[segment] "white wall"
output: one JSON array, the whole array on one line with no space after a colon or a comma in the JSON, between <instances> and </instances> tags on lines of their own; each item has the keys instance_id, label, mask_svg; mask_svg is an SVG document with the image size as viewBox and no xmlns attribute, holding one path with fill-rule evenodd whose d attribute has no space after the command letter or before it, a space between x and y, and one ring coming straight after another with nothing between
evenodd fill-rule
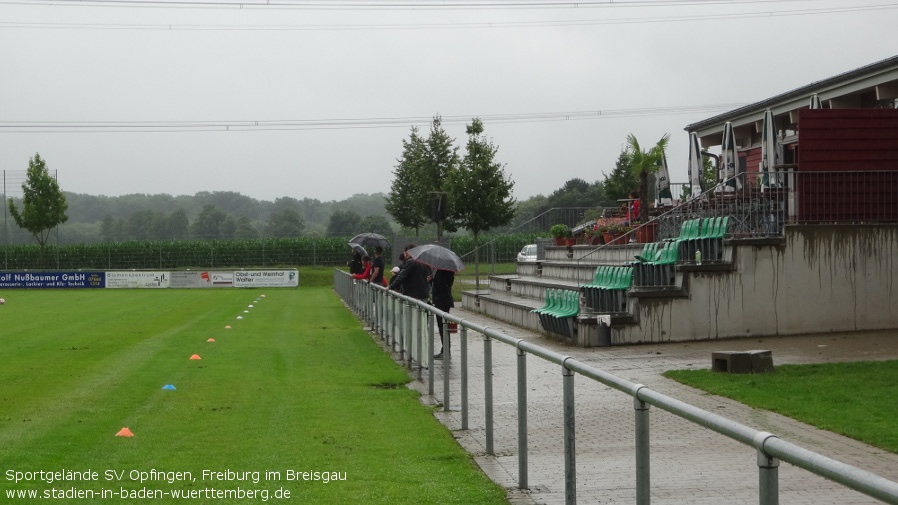
<instances>
[{"instance_id":1,"label":"white wall","mask_svg":"<svg viewBox=\"0 0 898 505\"><path fill-rule=\"evenodd\" d=\"M735 270L722 272L686 272L689 298L673 299L641 299L637 305L639 324L612 330L613 344L648 342L701 340L707 339L898 328L898 226L826 225L822 226L790 226L785 229L785 246L763 246L737 245L734 252Z\"/></svg>"}]
</instances>

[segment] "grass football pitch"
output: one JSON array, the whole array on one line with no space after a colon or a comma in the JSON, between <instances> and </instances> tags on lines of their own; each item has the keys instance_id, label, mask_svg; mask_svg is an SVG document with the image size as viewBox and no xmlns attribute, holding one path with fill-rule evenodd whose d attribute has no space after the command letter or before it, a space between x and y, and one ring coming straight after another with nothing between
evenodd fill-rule
<instances>
[{"instance_id":1,"label":"grass football pitch","mask_svg":"<svg viewBox=\"0 0 898 505\"><path fill-rule=\"evenodd\" d=\"M328 287L302 287L297 289L125 290L28 290L3 292L7 301L0 313L0 504L52 501L59 503L385 503L507 503L504 490L488 480L407 386L408 375L382 351ZM134 436L116 436L126 427Z\"/></svg>"}]
</instances>

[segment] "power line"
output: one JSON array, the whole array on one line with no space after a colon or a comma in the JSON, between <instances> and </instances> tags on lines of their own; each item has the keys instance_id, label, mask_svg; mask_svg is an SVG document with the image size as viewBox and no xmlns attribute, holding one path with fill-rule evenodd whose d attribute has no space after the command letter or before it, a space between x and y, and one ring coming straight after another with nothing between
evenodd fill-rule
<instances>
[{"instance_id":1,"label":"power line","mask_svg":"<svg viewBox=\"0 0 898 505\"><path fill-rule=\"evenodd\" d=\"M408 1L345 0L341 1L299 0L1 0L0 4L41 5L70 7L115 6L147 7L156 6L172 7L215 8L229 7L234 8L272 8L289 7L313 10L496 10L543 9L585 9L606 8L693 6L754 4L776 4L806 2L811 0L583 0L579 1L561 0L495 0L491 1L451 0L428 1L424 0Z\"/></svg>"},{"instance_id":2,"label":"power line","mask_svg":"<svg viewBox=\"0 0 898 505\"><path fill-rule=\"evenodd\" d=\"M734 19L746 19L762 17L781 17L889 10L898 9L898 2L889 4L855 5L844 7L836 7L712 14L675 15L648 17L568 20L510 21L493 21L428 23L349 24L262 25L181 24L165 23L146 24L134 23L67 23L0 21L0 28L43 29L145 30L192 31L319 31L429 29L518 28L550 27L561 26L587 26L633 24L641 24L695 21L714 21ZM14 2L4 2L0 0L0 4Z\"/></svg>"},{"instance_id":3,"label":"power line","mask_svg":"<svg viewBox=\"0 0 898 505\"><path fill-rule=\"evenodd\" d=\"M201 132L320 130L390 128L429 125L433 117L396 117L392 118L360 118L297 120L183 121L0 121L0 133L134 133L163 132L168 133ZM700 105L562 112L506 114L441 116L442 124L466 124L476 117L487 123L504 124L604 119L713 112L721 110L731 110L745 105L740 103Z\"/></svg>"}]
</instances>

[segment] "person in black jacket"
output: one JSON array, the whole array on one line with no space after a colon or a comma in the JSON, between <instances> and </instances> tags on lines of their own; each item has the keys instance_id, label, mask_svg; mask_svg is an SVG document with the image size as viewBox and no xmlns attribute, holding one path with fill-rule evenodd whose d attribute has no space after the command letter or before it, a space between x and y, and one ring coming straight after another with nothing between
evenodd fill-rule
<instances>
[{"instance_id":1,"label":"person in black jacket","mask_svg":"<svg viewBox=\"0 0 898 505\"><path fill-rule=\"evenodd\" d=\"M430 269L425 265L417 262L406 254L406 258L401 267L400 272L391 279L388 289L392 290L401 291L404 295L426 301L429 294L429 287L427 278L430 274ZM407 250L415 246L411 245L406 247Z\"/></svg>"},{"instance_id":2,"label":"person in black jacket","mask_svg":"<svg viewBox=\"0 0 898 505\"><path fill-rule=\"evenodd\" d=\"M451 290L454 283L455 272L444 270L436 270L432 277L432 303L434 307L448 313L453 306L454 308L454 302ZM448 329L444 328L442 317L437 316L436 319L441 338L442 347L440 352L433 359L443 359L444 354L448 355L450 351L450 338L448 334Z\"/></svg>"},{"instance_id":3,"label":"person in black jacket","mask_svg":"<svg viewBox=\"0 0 898 505\"><path fill-rule=\"evenodd\" d=\"M361 255L359 251L355 249L352 249L352 255L350 260L347 264L350 274L357 274L362 273L363 269L362 264Z\"/></svg>"}]
</instances>

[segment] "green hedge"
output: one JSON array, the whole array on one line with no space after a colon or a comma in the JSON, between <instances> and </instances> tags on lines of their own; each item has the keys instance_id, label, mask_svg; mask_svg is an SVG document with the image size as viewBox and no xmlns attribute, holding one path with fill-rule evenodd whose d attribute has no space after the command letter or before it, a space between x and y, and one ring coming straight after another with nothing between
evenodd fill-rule
<instances>
[{"instance_id":1,"label":"green hedge","mask_svg":"<svg viewBox=\"0 0 898 505\"><path fill-rule=\"evenodd\" d=\"M47 246L43 265L40 260L40 248L36 245L9 245L4 248L4 254L0 259L0 268L8 270L35 270L48 269L71 270L83 269L110 270L124 269L159 270L230 268L256 268L318 266L344 266L349 258L348 238L330 238L281 238L258 240L194 241L138 241L111 243ZM481 263L514 263L517 254L525 244L535 243L537 233L517 233L495 236L486 235L479 237ZM473 263L475 245L473 237L452 237L450 247L467 263ZM390 251L385 251L385 257L390 258Z\"/></svg>"},{"instance_id":2,"label":"green hedge","mask_svg":"<svg viewBox=\"0 0 898 505\"><path fill-rule=\"evenodd\" d=\"M4 248L5 255L0 259L3 268L9 270L56 269L65 270L88 269L108 270L123 269L154 269L167 270L193 268L251 268L317 266L339 266L347 264L350 252L346 238L285 238L281 239L210 241L155 241L47 246L43 265L40 260L40 248L36 245L11 245Z\"/></svg>"}]
</instances>

